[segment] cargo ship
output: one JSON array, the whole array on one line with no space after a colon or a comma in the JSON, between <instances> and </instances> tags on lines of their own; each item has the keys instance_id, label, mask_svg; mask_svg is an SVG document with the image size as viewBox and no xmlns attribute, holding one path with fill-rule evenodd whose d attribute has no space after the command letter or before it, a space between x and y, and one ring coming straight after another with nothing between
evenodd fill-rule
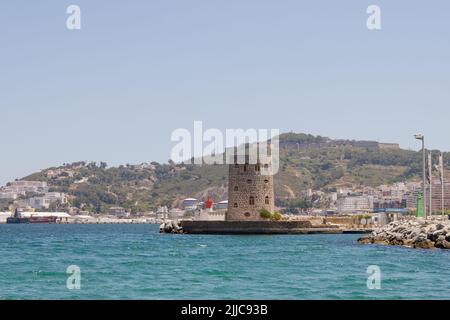
<instances>
[{"instance_id":1,"label":"cargo ship","mask_svg":"<svg viewBox=\"0 0 450 320\"><path fill-rule=\"evenodd\" d=\"M32 217L34 216L26 217L22 217L21 210L17 208L14 213L13 217L11 217L7 218L6 223L11 224L32 223L56 223L57 217L53 216L38 216Z\"/></svg>"}]
</instances>

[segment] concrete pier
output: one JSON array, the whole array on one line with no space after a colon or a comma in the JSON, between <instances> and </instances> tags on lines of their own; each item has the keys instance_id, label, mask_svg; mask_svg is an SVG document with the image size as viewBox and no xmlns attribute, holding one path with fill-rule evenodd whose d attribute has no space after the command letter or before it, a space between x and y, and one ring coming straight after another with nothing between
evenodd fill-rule
<instances>
[{"instance_id":1,"label":"concrete pier","mask_svg":"<svg viewBox=\"0 0 450 320\"><path fill-rule=\"evenodd\" d=\"M224 235L233 234L336 234L343 233L343 230L335 226L314 226L308 221L179 221L181 228L182 226L183 233L192 234L220 234Z\"/></svg>"}]
</instances>

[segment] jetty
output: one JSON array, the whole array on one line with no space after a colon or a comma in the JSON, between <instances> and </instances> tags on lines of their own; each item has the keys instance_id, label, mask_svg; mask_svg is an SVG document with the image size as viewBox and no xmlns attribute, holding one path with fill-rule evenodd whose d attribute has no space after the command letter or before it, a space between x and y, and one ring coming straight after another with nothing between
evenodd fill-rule
<instances>
[{"instance_id":1,"label":"jetty","mask_svg":"<svg viewBox=\"0 0 450 320\"><path fill-rule=\"evenodd\" d=\"M372 229L361 228L357 229L351 229L338 225L326 224L320 225L311 223L311 221L304 220L300 221L288 221L284 220L278 221L201 221L183 220L177 221L172 220L164 222L160 226L160 233L195 234L237 235L251 235L274 234L342 234L351 233L360 234L372 232Z\"/></svg>"},{"instance_id":2,"label":"jetty","mask_svg":"<svg viewBox=\"0 0 450 320\"><path fill-rule=\"evenodd\" d=\"M372 244L395 245L413 248L430 249L436 248L445 249L450 249L450 220L446 219L442 219L426 220L422 218L416 218L418 219L413 219L397 221L392 222L380 228L375 229L372 233L359 239L358 242L362 244Z\"/></svg>"}]
</instances>

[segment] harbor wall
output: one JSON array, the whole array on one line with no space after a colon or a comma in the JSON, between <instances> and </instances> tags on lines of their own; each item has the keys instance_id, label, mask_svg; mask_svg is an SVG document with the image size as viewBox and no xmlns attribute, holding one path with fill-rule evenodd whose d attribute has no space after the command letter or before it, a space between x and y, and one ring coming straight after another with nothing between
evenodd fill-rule
<instances>
[{"instance_id":1,"label":"harbor wall","mask_svg":"<svg viewBox=\"0 0 450 320\"><path fill-rule=\"evenodd\" d=\"M191 234L302 234L325 233L339 233L343 232L339 228L330 226L322 227L313 226L310 221L186 221L188 220L179 222L184 233Z\"/></svg>"}]
</instances>

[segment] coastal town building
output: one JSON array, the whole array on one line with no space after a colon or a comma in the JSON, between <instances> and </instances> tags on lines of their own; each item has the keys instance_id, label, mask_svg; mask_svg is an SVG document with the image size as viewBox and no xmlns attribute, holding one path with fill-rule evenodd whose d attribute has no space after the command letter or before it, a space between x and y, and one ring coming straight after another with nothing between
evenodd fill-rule
<instances>
[{"instance_id":1,"label":"coastal town building","mask_svg":"<svg viewBox=\"0 0 450 320\"><path fill-rule=\"evenodd\" d=\"M199 215L194 216L193 220L204 221L225 221L226 209L220 209L218 210L212 210L214 211L206 210L200 210L198 214Z\"/></svg>"},{"instance_id":2,"label":"coastal town building","mask_svg":"<svg viewBox=\"0 0 450 320\"><path fill-rule=\"evenodd\" d=\"M17 199L19 195L17 192L5 191L0 191L0 199L4 199L13 200Z\"/></svg>"},{"instance_id":3,"label":"coastal town building","mask_svg":"<svg viewBox=\"0 0 450 320\"><path fill-rule=\"evenodd\" d=\"M371 196L352 196L348 197L345 197L338 199L338 212L341 214L358 213L365 212L369 212L373 211L374 206L374 198Z\"/></svg>"},{"instance_id":4,"label":"coastal town building","mask_svg":"<svg viewBox=\"0 0 450 320\"><path fill-rule=\"evenodd\" d=\"M442 204L444 204L444 210L446 211L450 211L450 181L444 181L443 187L444 191L442 193L442 185L441 183L437 178L432 185L431 191L432 201L432 210L434 213L438 213L442 211ZM429 201L427 201L427 204L429 208ZM442 198L444 198L444 202L442 202ZM429 187L428 190L428 194L430 194L429 191Z\"/></svg>"},{"instance_id":5,"label":"coastal town building","mask_svg":"<svg viewBox=\"0 0 450 320\"><path fill-rule=\"evenodd\" d=\"M38 197L33 197L26 200L29 206L35 209L47 209L49 208L51 204L58 202L61 204L63 204L67 203L67 197L65 193L55 192L48 192L43 195L44 196Z\"/></svg>"},{"instance_id":6,"label":"coastal town building","mask_svg":"<svg viewBox=\"0 0 450 320\"><path fill-rule=\"evenodd\" d=\"M48 192L48 187L46 182L36 181L25 181L19 180L21 181L14 181L7 184L8 185L0 188L0 199L9 199L14 200L20 197L20 196L24 196L28 193L35 193L39 194Z\"/></svg>"},{"instance_id":7,"label":"coastal town building","mask_svg":"<svg viewBox=\"0 0 450 320\"><path fill-rule=\"evenodd\" d=\"M182 208L186 210L193 210L197 209L197 208L199 204L199 200L194 198L187 198L182 201Z\"/></svg>"},{"instance_id":8,"label":"coastal town building","mask_svg":"<svg viewBox=\"0 0 450 320\"><path fill-rule=\"evenodd\" d=\"M213 209L216 210L226 210L228 207L228 200L223 200L225 201L221 201L217 203L213 204Z\"/></svg>"},{"instance_id":9,"label":"coastal town building","mask_svg":"<svg viewBox=\"0 0 450 320\"><path fill-rule=\"evenodd\" d=\"M130 215L130 213L125 209L121 207L110 207L108 211L109 214L118 217L129 217Z\"/></svg>"}]
</instances>

